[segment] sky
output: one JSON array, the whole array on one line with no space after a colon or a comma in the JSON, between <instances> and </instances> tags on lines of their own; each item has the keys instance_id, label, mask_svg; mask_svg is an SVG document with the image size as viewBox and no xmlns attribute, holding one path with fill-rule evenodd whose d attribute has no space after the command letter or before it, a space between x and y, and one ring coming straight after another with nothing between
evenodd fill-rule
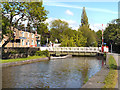
<instances>
[{"instance_id":1,"label":"sky","mask_svg":"<svg viewBox=\"0 0 120 90\"><path fill-rule=\"evenodd\" d=\"M117 19L118 17L118 3L117 1L113 2L115 1L107 2L94 2L96 1L88 2L82 2L78 0L77 1L75 0L65 0L67 1L63 0L60 1L56 0L57 1L53 0L43 0L43 5L48 12L49 10L48 19L45 21L48 22L50 24L51 21L56 19L60 19L65 21L69 23L69 27L70 27L76 30L78 29L80 24L81 24L81 16L83 7L85 7L85 8L87 15L89 24L91 29L97 31L100 29L105 29L105 28L109 22L110 23L113 19ZM102 26L103 23L103 28Z\"/></svg>"}]
</instances>

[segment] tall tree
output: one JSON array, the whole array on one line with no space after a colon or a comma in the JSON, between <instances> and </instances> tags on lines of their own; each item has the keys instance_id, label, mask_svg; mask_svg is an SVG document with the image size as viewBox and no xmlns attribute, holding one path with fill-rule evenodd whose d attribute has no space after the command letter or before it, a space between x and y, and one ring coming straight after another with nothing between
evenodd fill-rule
<instances>
[{"instance_id":1,"label":"tall tree","mask_svg":"<svg viewBox=\"0 0 120 90\"><path fill-rule=\"evenodd\" d=\"M88 39L87 40L86 46L97 46L96 38L95 34L91 29L90 31L90 27L89 29L86 25L79 27L78 31L81 31L83 36Z\"/></svg>"},{"instance_id":2,"label":"tall tree","mask_svg":"<svg viewBox=\"0 0 120 90\"><path fill-rule=\"evenodd\" d=\"M83 9L81 17L81 26L85 25L88 26L88 19L85 9L85 7L83 7Z\"/></svg>"},{"instance_id":3,"label":"tall tree","mask_svg":"<svg viewBox=\"0 0 120 90\"><path fill-rule=\"evenodd\" d=\"M102 30L98 30L96 33L97 37L97 41L99 48L101 46L102 42Z\"/></svg>"},{"instance_id":4,"label":"tall tree","mask_svg":"<svg viewBox=\"0 0 120 90\"><path fill-rule=\"evenodd\" d=\"M83 7L83 9L81 17L81 25L78 30L78 31L82 32L82 34L86 39L87 37L87 41L86 46L97 46L96 37L95 32L93 31L89 28L88 19L85 9L85 7Z\"/></svg>"}]
</instances>

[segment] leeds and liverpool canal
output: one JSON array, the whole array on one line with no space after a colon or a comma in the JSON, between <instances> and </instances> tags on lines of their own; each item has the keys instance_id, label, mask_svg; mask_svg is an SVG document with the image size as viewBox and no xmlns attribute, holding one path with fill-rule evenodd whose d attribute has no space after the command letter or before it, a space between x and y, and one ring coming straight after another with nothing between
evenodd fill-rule
<instances>
[{"instance_id":1,"label":"leeds and liverpool canal","mask_svg":"<svg viewBox=\"0 0 120 90\"><path fill-rule=\"evenodd\" d=\"M18 66L10 67L6 67L2 69L2 87L5 88L81 88L85 81L90 78L97 73L101 69L102 65L102 60L99 60L95 57L70 57L72 58L60 59L53 60L47 61L34 63Z\"/></svg>"}]
</instances>

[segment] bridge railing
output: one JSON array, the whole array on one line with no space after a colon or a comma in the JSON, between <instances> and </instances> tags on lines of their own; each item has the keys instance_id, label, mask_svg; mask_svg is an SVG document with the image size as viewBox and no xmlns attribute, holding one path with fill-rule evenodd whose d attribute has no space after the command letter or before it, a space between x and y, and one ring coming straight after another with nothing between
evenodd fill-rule
<instances>
[{"instance_id":1,"label":"bridge railing","mask_svg":"<svg viewBox=\"0 0 120 90\"><path fill-rule=\"evenodd\" d=\"M41 52L42 51L45 50L52 51L56 51L69 52L99 52L99 48L97 47L40 47Z\"/></svg>"}]
</instances>

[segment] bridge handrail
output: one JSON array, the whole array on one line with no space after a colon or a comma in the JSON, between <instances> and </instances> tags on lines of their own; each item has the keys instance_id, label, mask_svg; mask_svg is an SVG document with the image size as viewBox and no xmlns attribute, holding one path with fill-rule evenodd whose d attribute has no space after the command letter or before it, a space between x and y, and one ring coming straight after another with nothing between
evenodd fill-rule
<instances>
[{"instance_id":1,"label":"bridge handrail","mask_svg":"<svg viewBox=\"0 0 120 90\"><path fill-rule=\"evenodd\" d=\"M41 52L42 51L44 50L53 51L60 51L65 52L63 51L72 52L99 52L99 48L97 47L40 47Z\"/></svg>"}]
</instances>

